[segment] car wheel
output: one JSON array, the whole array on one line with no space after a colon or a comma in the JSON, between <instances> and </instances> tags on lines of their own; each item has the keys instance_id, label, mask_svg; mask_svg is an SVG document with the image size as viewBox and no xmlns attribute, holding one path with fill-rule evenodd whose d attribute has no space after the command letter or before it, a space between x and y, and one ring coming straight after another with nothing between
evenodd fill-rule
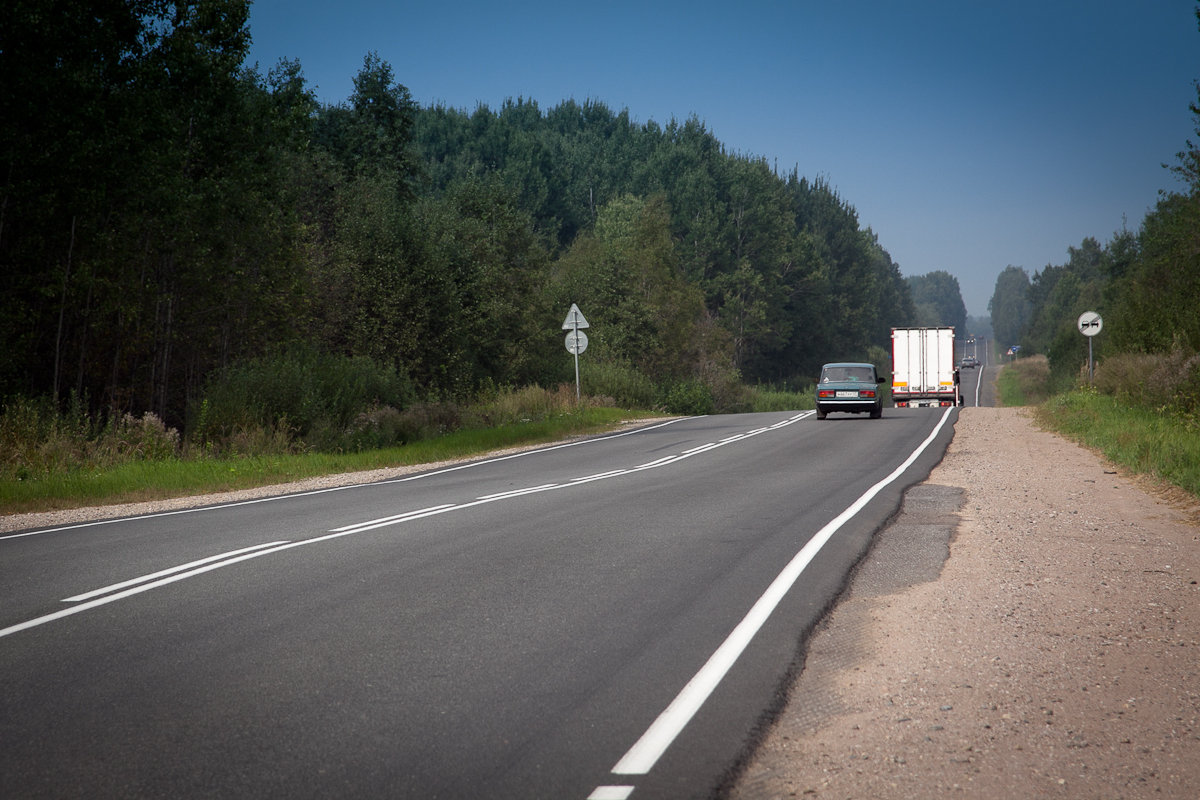
<instances>
[{"instance_id":1,"label":"car wheel","mask_svg":"<svg viewBox=\"0 0 1200 800\"><path fill-rule=\"evenodd\" d=\"M827 416L827 413L818 407L816 411L816 418L819 420L825 420Z\"/></svg>"},{"instance_id":2,"label":"car wheel","mask_svg":"<svg viewBox=\"0 0 1200 800\"><path fill-rule=\"evenodd\" d=\"M882 414L882 408L875 408L870 413L870 419L877 419L881 418Z\"/></svg>"}]
</instances>

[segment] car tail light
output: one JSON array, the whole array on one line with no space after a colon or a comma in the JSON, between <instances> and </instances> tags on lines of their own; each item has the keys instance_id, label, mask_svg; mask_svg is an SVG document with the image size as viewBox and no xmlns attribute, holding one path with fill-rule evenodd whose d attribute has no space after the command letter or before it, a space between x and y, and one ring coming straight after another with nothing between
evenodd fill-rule
<instances>
[{"instance_id":1,"label":"car tail light","mask_svg":"<svg viewBox=\"0 0 1200 800\"><path fill-rule=\"evenodd\" d=\"M834 390L819 390L818 395L819 398L831 398L837 396Z\"/></svg>"},{"instance_id":2,"label":"car tail light","mask_svg":"<svg viewBox=\"0 0 1200 800\"><path fill-rule=\"evenodd\" d=\"M860 390L860 396L866 398L874 398L876 394L874 390Z\"/></svg>"}]
</instances>

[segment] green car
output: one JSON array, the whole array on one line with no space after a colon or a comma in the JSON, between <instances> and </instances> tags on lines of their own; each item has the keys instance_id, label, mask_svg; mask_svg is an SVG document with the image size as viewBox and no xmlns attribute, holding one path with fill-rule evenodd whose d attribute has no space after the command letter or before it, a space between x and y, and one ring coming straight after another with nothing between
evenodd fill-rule
<instances>
[{"instance_id":1,"label":"green car","mask_svg":"<svg viewBox=\"0 0 1200 800\"><path fill-rule=\"evenodd\" d=\"M868 413L873 420L882 417L882 390L880 385L886 382L887 378L879 376L874 364L854 362L837 362L824 365L816 388L816 419L825 419L829 412Z\"/></svg>"}]
</instances>

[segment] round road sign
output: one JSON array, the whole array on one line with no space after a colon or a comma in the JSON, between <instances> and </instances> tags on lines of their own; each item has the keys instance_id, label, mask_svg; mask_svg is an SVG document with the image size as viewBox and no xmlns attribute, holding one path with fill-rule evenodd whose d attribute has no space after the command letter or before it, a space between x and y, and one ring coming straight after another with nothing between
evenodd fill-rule
<instances>
[{"instance_id":1,"label":"round road sign","mask_svg":"<svg viewBox=\"0 0 1200 800\"><path fill-rule=\"evenodd\" d=\"M1077 322L1078 329L1086 336L1094 336L1100 332L1102 328L1102 318L1098 313L1089 311L1080 315Z\"/></svg>"},{"instance_id":2,"label":"round road sign","mask_svg":"<svg viewBox=\"0 0 1200 800\"><path fill-rule=\"evenodd\" d=\"M586 350L588 343L588 336L581 330L572 330L565 336L565 345L567 350L574 355L578 355L582 353Z\"/></svg>"}]
</instances>

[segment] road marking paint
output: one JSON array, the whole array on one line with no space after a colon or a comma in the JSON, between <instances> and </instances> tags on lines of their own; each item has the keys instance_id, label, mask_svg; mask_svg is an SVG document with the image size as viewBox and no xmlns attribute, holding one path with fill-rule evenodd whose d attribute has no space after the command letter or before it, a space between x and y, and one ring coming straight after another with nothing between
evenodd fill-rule
<instances>
[{"instance_id":1,"label":"road marking paint","mask_svg":"<svg viewBox=\"0 0 1200 800\"><path fill-rule=\"evenodd\" d=\"M236 563L310 543L315 540L306 540L302 542L291 542L262 549L198 567L188 571L175 574L85 602L30 620L0 629L0 638L53 621L70 616L185 579Z\"/></svg>"},{"instance_id":2,"label":"road marking paint","mask_svg":"<svg viewBox=\"0 0 1200 800\"><path fill-rule=\"evenodd\" d=\"M160 578L169 575L187 570L205 564L261 549L288 543L287 541L277 541L248 547L209 557L125 581L64 599L63 602L73 603L86 600Z\"/></svg>"},{"instance_id":3,"label":"road marking paint","mask_svg":"<svg viewBox=\"0 0 1200 800\"><path fill-rule=\"evenodd\" d=\"M549 484L485 497L469 502L436 506L336 528L324 535L298 541L265 544L205 559L74 597L64 602L82 601L78 605L4 628L0 628L0 638L186 579L257 557L360 533L388 526L533 493L580 485L583 480L565 484ZM747 437L741 436L719 443L713 443L636 467L609 473L608 478L666 465ZM543 452L582 443L577 442L493 459L499 461L530 452ZM185 509L180 511L149 515L137 519L166 516L203 509ZM811 415L811 411L798 414L786 420L784 424L791 424ZM61 530L115 522L120 520L104 520L55 530ZM251 504L258 501L248 501L206 508L221 508ZM382 484L402 482L424 476L410 476L402 479L378 482ZM332 489L283 496L288 497L323 493ZM439 472L448 472L473 465L462 465ZM614 438L638 432L632 431L604 438ZM47 533L48 529L31 533Z\"/></svg>"},{"instance_id":4,"label":"road marking paint","mask_svg":"<svg viewBox=\"0 0 1200 800\"><path fill-rule=\"evenodd\" d=\"M486 501L505 499L513 497L545 491L550 489L559 488L562 484L546 484L540 486L514 490L476 498L477 500Z\"/></svg>"},{"instance_id":5,"label":"road marking paint","mask_svg":"<svg viewBox=\"0 0 1200 800\"><path fill-rule=\"evenodd\" d=\"M587 800L626 800L632 793L635 787L627 785L606 785L597 787L588 797Z\"/></svg>"},{"instance_id":6,"label":"road marking paint","mask_svg":"<svg viewBox=\"0 0 1200 800\"><path fill-rule=\"evenodd\" d=\"M699 417L676 418L642 428L560 444L452 466L388 480L353 484L233 502L140 515L116 517L5 535L0 535L0 541L44 534L145 519L150 519L224 509L297 498L377 485L386 485L418 480L457 471L570 447L574 447L634 435Z\"/></svg>"},{"instance_id":7,"label":"road marking paint","mask_svg":"<svg viewBox=\"0 0 1200 800\"><path fill-rule=\"evenodd\" d=\"M389 524L420 518L444 510L457 507L456 504L445 504L427 508L354 524L332 529L330 533L337 533L354 530L361 528L365 530L370 526Z\"/></svg>"},{"instance_id":8,"label":"road marking paint","mask_svg":"<svg viewBox=\"0 0 1200 800\"><path fill-rule=\"evenodd\" d=\"M587 476L571 479L571 483L575 483L599 480L628 473L629 469L619 469Z\"/></svg>"},{"instance_id":9,"label":"road marking paint","mask_svg":"<svg viewBox=\"0 0 1200 800\"><path fill-rule=\"evenodd\" d=\"M793 558L709 659L615 766L611 772L622 775L646 775L715 689L811 561L837 531L886 487L899 478L936 438L954 409L950 406L930 434L893 472L870 488L850 506L815 534Z\"/></svg>"}]
</instances>

